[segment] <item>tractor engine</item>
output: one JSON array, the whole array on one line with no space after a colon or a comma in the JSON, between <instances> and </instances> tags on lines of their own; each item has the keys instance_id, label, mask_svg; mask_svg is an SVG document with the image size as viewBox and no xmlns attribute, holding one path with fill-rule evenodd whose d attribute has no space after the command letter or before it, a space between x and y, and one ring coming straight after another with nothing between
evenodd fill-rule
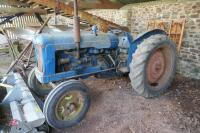
<instances>
[{"instance_id":1,"label":"tractor engine","mask_svg":"<svg viewBox=\"0 0 200 133\"><path fill-rule=\"evenodd\" d=\"M78 59L76 57L76 50L64 50L56 51L56 65L55 72L58 73L74 70L76 70L78 71L86 68L91 66L96 67L100 67L103 69L109 68L110 67L114 67L114 62L112 62L111 58L116 58L115 56L116 51L112 50L103 49L89 48L83 48L85 49L81 49L80 52L82 56ZM110 57L109 59L107 58Z\"/></svg>"},{"instance_id":2,"label":"tractor engine","mask_svg":"<svg viewBox=\"0 0 200 133\"><path fill-rule=\"evenodd\" d=\"M36 36L34 41L34 45L36 52L36 59L37 65L36 72L36 76L41 83L47 83L53 81L57 81L62 79L79 75L83 75L91 73L97 73L103 70L119 67L123 67L127 66L127 61L128 51L130 44L128 38L125 34L119 36L115 34L111 33L100 33L97 35L95 35L90 32L81 32L80 53L80 58L76 58L77 51L76 46L74 42L73 35L73 31L69 32L53 33L55 34L49 33L43 33ZM58 74L60 76L54 76Z\"/></svg>"}]
</instances>

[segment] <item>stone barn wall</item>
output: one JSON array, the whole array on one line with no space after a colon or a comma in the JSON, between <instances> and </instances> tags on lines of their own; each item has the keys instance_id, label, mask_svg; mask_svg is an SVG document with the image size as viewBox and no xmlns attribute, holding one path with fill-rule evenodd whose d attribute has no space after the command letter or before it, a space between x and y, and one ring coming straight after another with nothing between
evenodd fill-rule
<instances>
[{"instance_id":1,"label":"stone barn wall","mask_svg":"<svg viewBox=\"0 0 200 133\"><path fill-rule=\"evenodd\" d=\"M178 56L179 59L178 62L177 72L187 77L195 78L196 79L200 79L200 0L192 0L188 1L184 0L173 0L171 1L163 1L151 2L136 4L131 4L126 6L119 10L90 10L87 11L95 15L100 16L108 20L110 20L121 25L129 27L134 36L136 36L140 33L146 31L148 22L149 20L156 19L165 21L169 21L176 20L182 18L186 18L186 23L183 44L181 50Z\"/></svg>"}]
</instances>

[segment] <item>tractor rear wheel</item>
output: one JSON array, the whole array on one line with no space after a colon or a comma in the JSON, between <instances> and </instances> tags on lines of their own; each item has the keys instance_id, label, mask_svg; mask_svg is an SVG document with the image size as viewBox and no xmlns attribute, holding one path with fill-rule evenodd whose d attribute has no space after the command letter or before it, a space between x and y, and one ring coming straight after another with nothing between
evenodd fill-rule
<instances>
[{"instance_id":1,"label":"tractor rear wheel","mask_svg":"<svg viewBox=\"0 0 200 133\"><path fill-rule=\"evenodd\" d=\"M54 128L59 128L57 129L63 128L67 128L75 125L79 123L85 116L90 106L90 98L88 90L88 87L79 81L74 80L70 80L60 84L50 92L45 101L43 109L43 112L46 118L47 123Z\"/></svg>"},{"instance_id":2,"label":"tractor rear wheel","mask_svg":"<svg viewBox=\"0 0 200 133\"><path fill-rule=\"evenodd\" d=\"M28 76L28 84L29 88L39 96L45 97L43 96L48 95L48 93L52 90L52 86L51 86L48 84L44 84L40 83L36 77L35 72L35 68L31 70Z\"/></svg>"},{"instance_id":3,"label":"tractor rear wheel","mask_svg":"<svg viewBox=\"0 0 200 133\"><path fill-rule=\"evenodd\" d=\"M132 56L132 61L130 65L130 71L129 78L130 76L132 86L137 93L147 98L155 97L160 95L165 92L170 85L174 78L176 69L176 49L174 43L165 35L154 35L146 39L138 45L138 47L136 51Z\"/></svg>"}]
</instances>

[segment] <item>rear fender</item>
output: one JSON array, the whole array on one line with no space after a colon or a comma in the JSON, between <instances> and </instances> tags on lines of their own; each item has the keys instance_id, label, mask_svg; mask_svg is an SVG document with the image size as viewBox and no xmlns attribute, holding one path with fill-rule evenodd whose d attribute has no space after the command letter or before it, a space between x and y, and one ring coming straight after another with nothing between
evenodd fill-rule
<instances>
[{"instance_id":1,"label":"rear fender","mask_svg":"<svg viewBox=\"0 0 200 133\"><path fill-rule=\"evenodd\" d=\"M128 60L127 64L128 62L127 66L128 64L128 68L132 60L132 58L133 52L134 54L137 49L137 46L146 39L153 35L160 34L166 35L168 34L164 31L159 29L153 29L155 30L148 31L139 35L131 44L130 48L128 52Z\"/></svg>"}]
</instances>

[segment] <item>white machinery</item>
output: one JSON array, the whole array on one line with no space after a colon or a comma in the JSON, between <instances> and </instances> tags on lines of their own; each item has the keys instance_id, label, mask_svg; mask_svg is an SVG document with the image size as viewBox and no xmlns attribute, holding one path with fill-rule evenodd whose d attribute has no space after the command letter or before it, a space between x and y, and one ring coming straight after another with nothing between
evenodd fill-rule
<instances>
[{"instance_id":1,"label":"white machinery","mask_svg":"<svg viewBox=\"0 0 200 133\"><path fill-rule=\"evenodd\" d=\"M12 119L9 125L11 127L6 131L0 131L0 133L8 133L6 132L13 133L42 133L49 132L44 130L44 128L40 130L38 127L42 127L42 126L45 122L45 117L41 109L24 81L20 74L16 73L12 73L14 74L9 75L3 79L3 83L6 88L7 93L4 98L1 104L2 105L9 105L10 107L10 111L12 115Z\"/></svg>"}]
</instances>

